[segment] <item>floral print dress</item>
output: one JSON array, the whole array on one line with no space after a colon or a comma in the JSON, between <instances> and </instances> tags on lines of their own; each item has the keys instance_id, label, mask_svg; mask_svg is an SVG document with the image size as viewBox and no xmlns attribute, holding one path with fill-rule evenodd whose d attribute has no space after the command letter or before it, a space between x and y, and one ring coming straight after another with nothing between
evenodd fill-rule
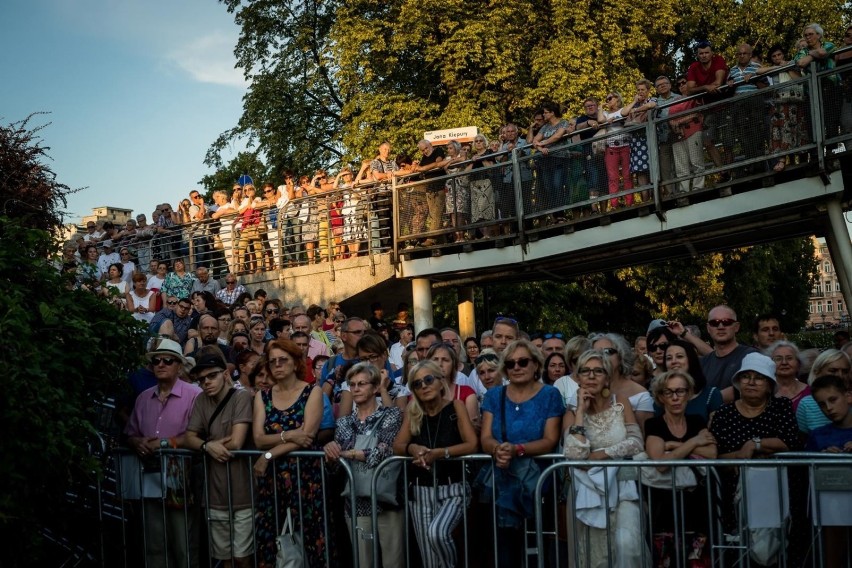
<instances>
[{"instance_id":1,"label":"floral print dress","mask_svg":"<svg viewBox=\"0 0 852 568\"><path fill-rule=\"evenodd\" d=\"M275 461L274 468L269 466L265 475L258 480L255 530L256 534L259 566L274 567L277 553L276 540L289 507L293 516L295 532L302 531L306 561L309 567L321 567L326 565L324 554L326 537L324 533L324 514L322 492L322 462L318 459L300 459L298 471L295 459L289 459L285 456ZM276 408L273 404L271 390L260 391L266 414L264 434L277 434L281 432L300 428L304 422L305 410L313 385L308 385L293 405L284 410ZM273 471L277 487L273 486ZM299 512L300 501L302 507L301 516ZM302 518L308 521L302 525Z\"/></svg>"}]
</instances>

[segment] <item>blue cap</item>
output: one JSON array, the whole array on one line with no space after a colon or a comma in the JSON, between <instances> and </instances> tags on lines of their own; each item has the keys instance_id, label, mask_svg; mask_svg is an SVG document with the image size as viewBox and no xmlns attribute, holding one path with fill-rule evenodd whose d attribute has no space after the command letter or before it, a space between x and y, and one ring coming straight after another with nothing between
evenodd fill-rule
<instances>
[{"instance_id":1,"label":"blue cap","mask_svg":"<svg viewBox=\"0 0 852 568\"><path fill-rule=\"evenodd\" d=\"M254 185L253 182L252 178L248 175L247 174L243 174L238 178L237 183L241 186L250 185L248 184Z\"/></svg>"}]
</instances>

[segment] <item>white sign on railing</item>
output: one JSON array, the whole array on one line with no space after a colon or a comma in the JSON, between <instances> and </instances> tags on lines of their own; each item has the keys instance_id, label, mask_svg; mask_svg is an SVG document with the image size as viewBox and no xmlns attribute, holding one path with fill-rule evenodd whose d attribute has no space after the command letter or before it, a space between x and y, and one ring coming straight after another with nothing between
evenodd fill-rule
<instances>
[{"instance_id":1,"label":"white sign on railing","mask_svg":"<svg viewBox=\"0 0 852 568\"><path fill-rule=\"evenodd\" d=\"M455 140L461 143L471 142L478 133L478 128L475 126L446 129L442 130L430 131L424 133L424 139L431 142L435 145L444 145L451 140Z\"/></svg>"}]
</instances>

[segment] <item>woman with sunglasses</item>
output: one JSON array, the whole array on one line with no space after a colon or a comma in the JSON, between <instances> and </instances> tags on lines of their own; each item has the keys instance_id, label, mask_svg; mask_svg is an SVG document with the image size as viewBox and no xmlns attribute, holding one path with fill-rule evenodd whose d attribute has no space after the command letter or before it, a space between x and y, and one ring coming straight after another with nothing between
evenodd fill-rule
<instances>
[{"instance_id":1,"label":"woman with sunglasses","mask_svg":"<svg viewBox=\"0 0 852 568\"><path fill-rule=\"evenodd\" d=\"M564 452L568 459L594 462L631 457L643 451L642 435L635 415L627 398L611 391L610 382L613 371L612 357L597 350L591 350L580 355L574 376L580 385L576 397L569 402L569 409L565 416ZM618 481L614 484L609 481L617 476L617 468L612 467L604 469L571 469L573 478L583 477L582 482L575 479L573 485L577 502L598 497L601 503L606 492L617 491L617 506L587 510L577 524L579 530L575 538L579 550L580 566L608 566L608 558L612 558L614 566L641 566L647 553L641 532L640 510L637 503L639 496L635 481ZM608 534L607 527L613 527Z\"/></svg>"},{"instance_id":2,"label":"woman with sunglasses","mask_svg":"<svg viewBox=\"0 0 852 568\"><path fill-rule=\"evenodd\" d=\"M466 407L470 420L478 430L480 423L480 410L479 401L473 388L458 383L457 379L464 376L460 371L461 365L454 347L447 343L439 343L432 346L427 353L426 359L436 363L441 369L448 387L444 397L449 401L461 400Z\"/></svg>"},{"instance_id":3,"label":"woman with sunglasses","mask_svg":"<svg viewBox=\"0 0 852 568\"><path fill-rule=\"evenodd\" d=\"M623 177L623 190L629 190L634 188L630 171L630 142L631 136L626 134L611 135L624 130L624 121L633 104L624 109L621 95L616 92L610 92L605 99L605 104L599 109L598 122L606 125L607 131L605 157L605 163L608 180L608 191L611 195L619 192L620 181ZM624 198L626 205L631 206L633 202L633 194L627 194ZM618 205L618 198L611 198L610 203L610 209L615 209Z\"/></svg>"},{"instance_id":4,"label":"woman with sunglasses","mask_svg":"<svg viewBox=\"0 0 852 568\"><path fill-rule=\"evenodd\" d=\"M397 455L411 456L408 478L411 484L410 507L415 535L422 554L424 568L456 567L457 553L452 534L470 501L470 488L463 480L464 462L443 460L475 453L478 448L478 438L463 403L458 400L447 400L445 396L446 386L439 366L432 361L426 360L415 365L410 371L408 384L413 395L404 417L402 427L394 443L394 450Z\"/></svg>"},{"instance_id":5,"label":"woman with sunglasses","mask_svg":"<svg viewBox=\"0 0 852 568\"><path fill-rule=\"evenodd\" d=\"M608 333L592 335L592 349L601 351L605 356L609 357L611 368L609 375L609 388L611 392L627 399L636 417L638 423L643 430L645 421L654 415L653 401L647 389L629 379L635 359L635 353L625 339L619 334Z\"/></svg>"},{"instance_id":6,"label":"woman with sunglasses","mask_svg":"<svg viewBox=\"0 0 852 568\"><path fill-rule=\"evenodd\" d=\"M474 359L475 370L478 378L487 391L493 388L502 386L504 382L504 377L501 371L500 362L500 358L493 349L485 349L479 356Z\"/></svg>"},{"instance_id":7,"label":"woman with sunglasses","mask_svg":"<svg viewBox=\"0 0 852 568\"><path fill-rule=\"evenodd\" d=\"M382 379L378 368L368 362L360 362L351 367L346 374L345 380L351 390L354 409L350 412L343 412L337 423L334 440L324 446L325 459L332 464L343 458L349 460L353 468L368 469L376 468L382 461L393 455L394 443L403 421L400 409L394 406L381 406L376 402ZM388 506L379 501L377 505L378 527L372 527L372 509L370 496L356 496L356 523L360 533L372 535L379 540L383 567L403 567L403 529L405 525L402 510ZM359 566L374 566L372 541L350 533L350 537L358 543ZM374 447L364 449L356 448L357 437L375 434L377 441ZM351 530L351 506L344 509L347 516L347 527Z\"/></svg>"},{"instance_id":8,"label":"woman with sunglasses","mask_svg":"<svg viewBox=\"0 0 852 568\"><path fill-rule=\"evenodd\" d=\"M305 362L301 348L290 340L276 340L269 343L266 355L266 370L273 383L272 388L259 390L255 396L253 415L253 435L255 446L263 452L252 468L257 481L256 534L259 565L267 567L275 566L276 542L288 509L293 513L294 531L302 532L306 564L313 568L325 566L325 544L322 464L319 460L311 458L288 459L287 454L294 451L319 449L314 444L323 414L322 390L303 381L306 375ZM302 518L311 520L302 524Z\"/></svg>"},{"instance_id":9,"label":"woman with sunglasses","mask_svg":"<svg viewBox=\"0 0 852 568\"><path fill-rule=\"evenodd\" d=\"M664 371L679 371L689 374L693 382L692 388L685 411L686 415L696 415L701 416L705 423L709 423L714 415L723 405L722 392L718 388L707 385L707 381L701 366L698 354L694 346L688 342L678 339L674 339L665 344L664 355ZM655 416L660 416L664 410L661 406L655 405Z\"/></svg>"},{"instance_id":10,"label":"woman with sunglasses","mask_svg":"<svg viewBox=\"0 0 852 568\"><path fill-rule=\"evenodd\" d=\"M551 452L558 442L561 425L565 411L561 396L555 388L544 384L540 381L543 364L541 352L524 339L511 342L503 351L500 369L508 379L508 385L490 389L485 395L482 406L483 414L481 441L483 451L493 456L493 480L496 491L498 568L521 566L524 548L523 521L531 519L533 513L531 496L540 473L540 467L529 458ZM517 502L522 504L523 512L517 511Z\"/></svg>"},{"instance_id":11,"label":"woman with sunglasses","mask_svg":"<svg viewBox=\"0 0 852 568\"><path fill-rule=\"evenodd\" d=\"M652 329L648 331L646 340L647 352L651 358L655 366L654 373L656 377L665 372L665 352L668 346L678 338L668 327L660 326Z\"/></svg>"}]
</instances>

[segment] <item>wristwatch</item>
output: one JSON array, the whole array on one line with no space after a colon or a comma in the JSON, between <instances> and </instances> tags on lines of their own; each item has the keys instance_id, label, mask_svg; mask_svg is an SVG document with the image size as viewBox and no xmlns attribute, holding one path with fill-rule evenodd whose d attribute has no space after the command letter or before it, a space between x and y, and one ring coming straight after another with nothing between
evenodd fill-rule
<instances>
[{"instance_id":1,"label":"wristwatch","mask_svg":"<svg viewBox=\"0 0 852 568\"><path fill-rule=\"evenodd\" d=\"M761 438L759 437L755 437L751 440L754 442L755 446L755 451L760 452L761 450Z\"/></svg>"},{"instance_id":2,"label":"wristwatch","mask_svg":"<svg viewBox=\"0 0 852 568\"><path fill-rule=\"evenodd\" d=\"M526 454L525 447L521 444L517 444L515 446L516 454L518 457L522 457Z\"/></svg>"},{"instance_id":3,"label":"wristwatch","mask_svg":"<svg viewBox=\"0 0 852 568\"><path fill-rule=\"evenodd\" d=\"M268 451L264 454L264 456L266 460L271 461L273 458L272 452Z\"/></svg>"},{"instance_id":4,"label":"wristwatch","mask_svg":"<svg viewBox=\"0 0 852 568\"><path fill-rule=\"evenodd\" d=\"M159 443L161 449L165 449L169 448L169 440L166 438L161 438Z\"/></svg>"}]
</instances>

